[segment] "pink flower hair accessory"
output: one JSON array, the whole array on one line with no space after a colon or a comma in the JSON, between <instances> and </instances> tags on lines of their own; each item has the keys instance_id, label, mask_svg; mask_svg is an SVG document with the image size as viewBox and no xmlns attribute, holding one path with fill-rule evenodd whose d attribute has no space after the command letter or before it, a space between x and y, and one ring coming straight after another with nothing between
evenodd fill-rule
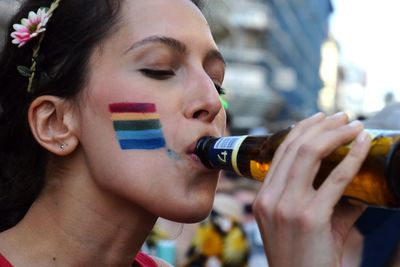
<instances>
[{"instance_id":1,"label":"pink flower hair accessory","mask_svg":"<svg viewBox=\"0 0 400 267\"><path fill-rule=\"evenodd\" d=\"M18 47L22 47L24 45L32 39L38 36L38 35L46 30L45 27L48 21L49 17L46 8L39 8L36 14L34 11L29 12L28 18L21 19L21 24L14 24L13 27L15 31L11 33L11 37L13 38L12 43L18 45Z\"/></svg>"},{"instance_id":2,"label":"pink flower hair accessory","mask_svg":"<svg viewBox=\"0 0 400 267\"><path fill-rule=\"evenodd\" d=\"M45 34L43 34L46 30L46 26L53 13L58 6L61 0L54 0L49 8L39 8L36 13L32 11L28 13L28 18L24 18L21 20L21 24L14 24L13 28L15 31L11 33L12 43L18 45L19 49L23 46L28 42L40 35L40 37L37 43L33 48L32 63L31 67L29 68L25 66L18 66L17 69L20 74L25 77L29 78L29 82L27 90L31 94L33 80L34 80L36 69L36 64L40 48L41 43Z\"/></svg>"}]
</instances>

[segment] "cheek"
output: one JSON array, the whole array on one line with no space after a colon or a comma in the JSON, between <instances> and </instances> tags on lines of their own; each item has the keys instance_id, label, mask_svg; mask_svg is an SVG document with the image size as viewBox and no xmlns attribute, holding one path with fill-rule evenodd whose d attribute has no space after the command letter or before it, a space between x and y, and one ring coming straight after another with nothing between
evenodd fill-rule
<instances>
[{"instance_id":1,"label":"cheek","mask_svg":"<svg viewBox=\"0 0 400 267\"><path fill-rule=\"evenodd\" d=\"M156 107L154 103L113 103L109 105L113 126L116 133L116 137L122 150L140 149L149 150L160 149L166 146L160 120L160 116L156 111Z\"/></svg>"},{"instance_id":2,"label":"cheek","mask_svg":"<svg viewBox=\"0 0 400 267\"><path fill-rule=\"evenodd\" d=\"M227 119L226 114L224 110L221 110L220 114L218 114L217 118L217 122L218 126L217 127L222 131L220 132L225 134L229 132L227 128L226 129L227 125L226 121Z\"/></svg>"}]
</instances>

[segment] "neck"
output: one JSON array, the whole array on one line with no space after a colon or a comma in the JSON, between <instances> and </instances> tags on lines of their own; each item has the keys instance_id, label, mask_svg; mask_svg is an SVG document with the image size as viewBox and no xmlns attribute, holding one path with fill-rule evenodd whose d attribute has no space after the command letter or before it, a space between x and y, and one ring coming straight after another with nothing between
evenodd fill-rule
<instances>
[{"instance_id":1,"label":"neck","mask_svg":"<svg viewBox=\"0 0 400 267\"><path fill-rule=\"evenodd\" d=\"M0 235L0 252L16 266L26 266L19 263L35 262L37 266L131 266L134 257L141 247L157 218L140 208L125 200L116 198L104 192L100 192L99 187L95 190L82 190L82 188L96 188L95 186L81 183L91 183L90 179L83 177L68 177L68 183L60 181L66 181L65 177L61 179L53 179L52 184L47 186L21 222L16 226Z\"/></svg>"}]
</instances>

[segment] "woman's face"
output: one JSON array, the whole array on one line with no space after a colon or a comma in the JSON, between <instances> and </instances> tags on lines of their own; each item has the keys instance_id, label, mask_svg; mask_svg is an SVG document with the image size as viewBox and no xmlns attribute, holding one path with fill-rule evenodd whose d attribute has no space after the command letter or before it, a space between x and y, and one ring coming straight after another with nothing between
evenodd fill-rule
<instances>
[{"instance_id":1,"label":"woman's face","mask_svg":"<svg viewBox=\"0 0 400 267\"><path fill-rule=\"evenodd\" d=\"M218 86L222 84L224 73L224 63L210 32L209 26L199 10L189 0L147 0L145 1L124 1L120 26L97 50L91 58L89 83L85 89L80 106L80 127L79 136L89 169L97 185L107 192L127 200L157 215L173 220L190 222L202 219L211 209L219 172L205 168L193 153L195 143L200 137L208 135L222 136L225 126L225 114L220 102Z\"/></svg>"}]
</instances>

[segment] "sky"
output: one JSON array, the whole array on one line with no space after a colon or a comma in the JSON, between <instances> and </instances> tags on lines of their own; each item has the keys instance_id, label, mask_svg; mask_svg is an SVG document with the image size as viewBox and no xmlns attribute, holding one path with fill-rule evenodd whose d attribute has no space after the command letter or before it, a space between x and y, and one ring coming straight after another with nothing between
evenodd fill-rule
<instances>
[{"instance_id":1,"label":"sky","mask_svg":"<svg viewBox=\"0 0 400 267\"><path fill-rule=\"evenodd\" d=\"M396 99L400 101L400 0L331 0L334 7L334 11L330 18L330 28L334 37L339 43L341 51L341 62L357 66L366 71L367 77L366 105L371 109L379 109L383 103L383 97L388 91L392 91L395 95Z\"/></svg>"}]
</instances>

